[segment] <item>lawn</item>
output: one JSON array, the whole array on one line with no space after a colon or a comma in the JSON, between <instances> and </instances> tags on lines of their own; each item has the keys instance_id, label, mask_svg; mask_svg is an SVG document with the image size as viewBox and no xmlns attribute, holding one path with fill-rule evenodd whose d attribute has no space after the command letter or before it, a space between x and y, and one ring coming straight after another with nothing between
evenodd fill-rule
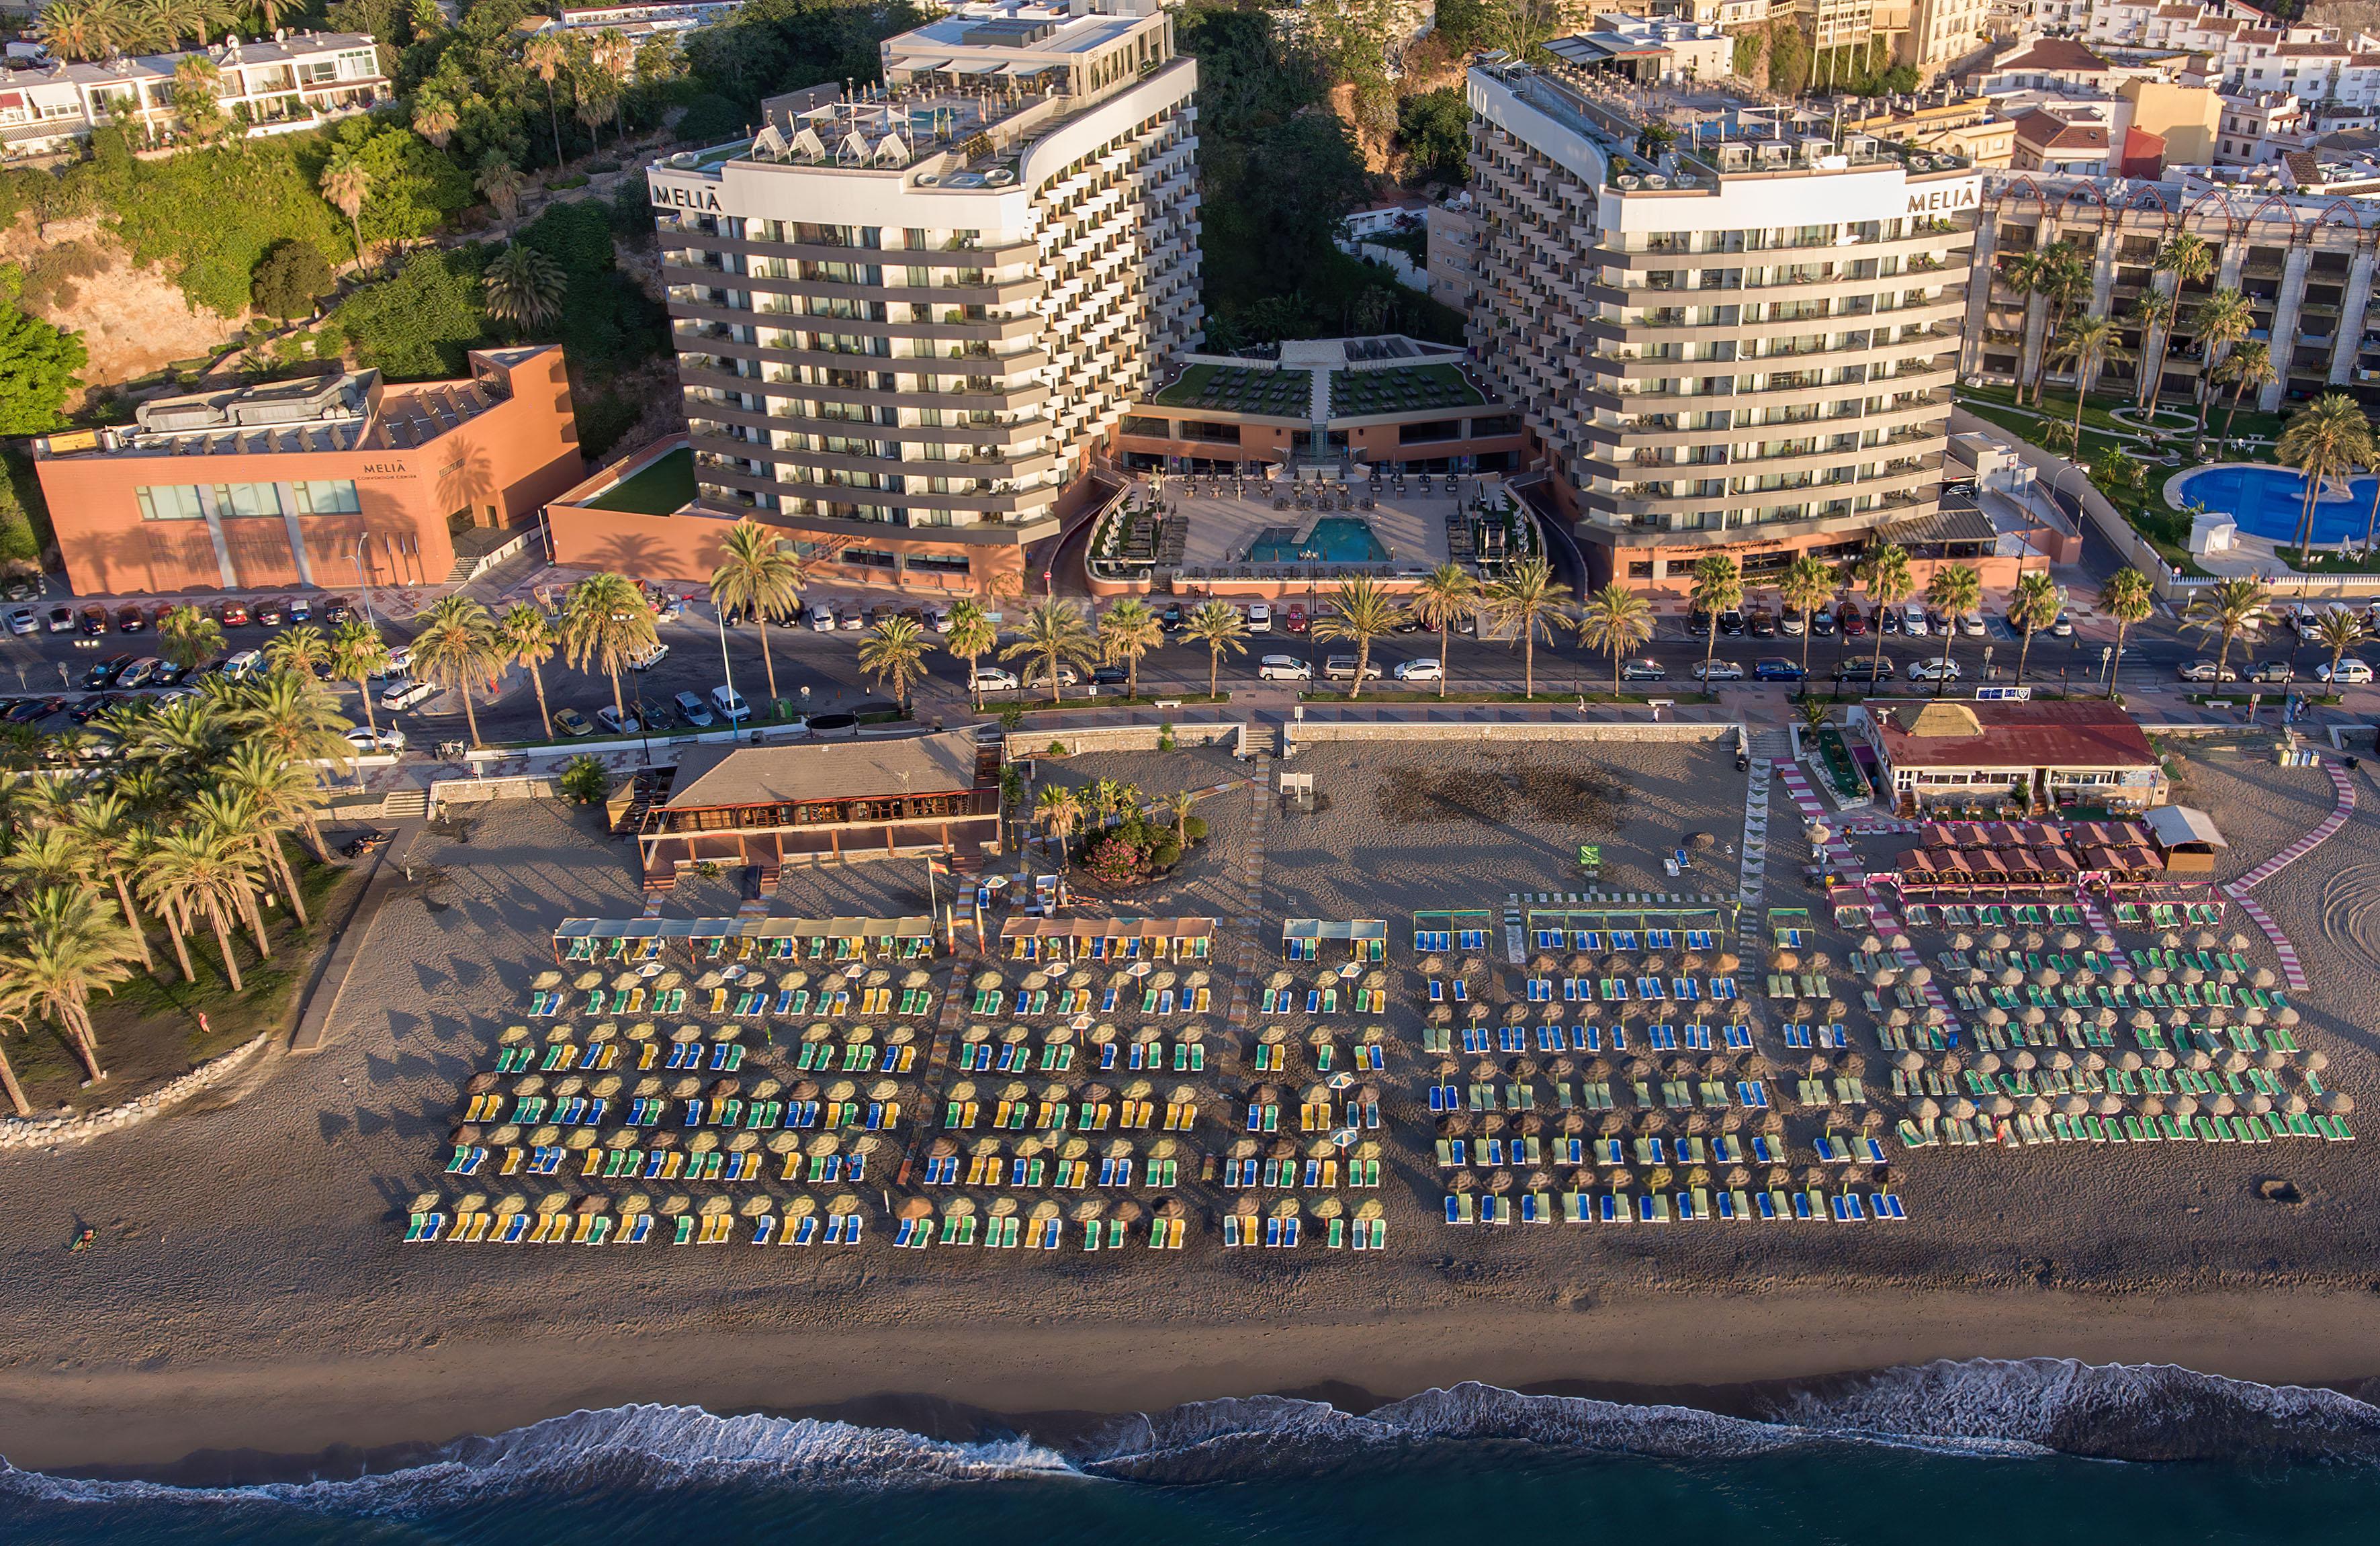
<instances>
[{"instance_id":1,"label":"lawn","mask_svg":"<svg viewBox=\"0 0 2380 1546\"><path fill-rule=\"evenodd\" d=\"M697 494L692 449L683 447L671 451L607 490L584 501L589 507L642 514L658 515L671 514L690 503Z\"/></svg>"},{"instance_id":2,"label":"lawn","mask_svg":"<svg viewBox=\"0 0 2380 1546\"><path fill-rule=\"evenodd\" d=\"M2108 409L2131 406L2131 395L2093 393L2086 401L2082 421L2086 431L2095 429L2133 435L2140 432L2137 427L2112 418ZM2231 426L2232 435L2269 441L2278 435L2286 417L2242 406ZM1980 412L1988 405L2015 410L2014 388L1986 384L1967 384L1956 389L1961 405ZM2052 383L2042 405L2028 404L2022 413L2039 413L2071 424L2073 416L2073 395ZM2228 397L2219 397L2208 405L2207 429L2209 435L2221 434L2228 406ZM2192 432L2190 425L2158 425L2164 435L2188 440ZM2168 413L2194 414L2194 406L2165 401L2159 406Z\"/></svg>"}]
</instances>

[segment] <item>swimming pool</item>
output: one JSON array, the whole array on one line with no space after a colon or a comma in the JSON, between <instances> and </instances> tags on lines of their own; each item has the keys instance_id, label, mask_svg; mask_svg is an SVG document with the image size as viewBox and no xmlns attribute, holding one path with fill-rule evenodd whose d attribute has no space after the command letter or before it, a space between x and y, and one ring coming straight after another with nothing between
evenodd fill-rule
<instances>
[{"instance_id":1,"label":"swimming pool","mask_svg":"<svg viewBox=\"0 0 2380 1546\"><path fill-rule=\"evenodd\" d=\"M1302 542L1297 528L1283 526L1264 527L1249 549L1249 562L1260 563L1286 563L1311 561L1330 563L1377 563L1388 562L1390 554L1366 521L1351 516L1327 515L1319 518Z\"/></svg>"},{"instance_id":2,"label":"swimming pool","mask_svg":"<svg viewBox=\"0 0 2380 1546\"><path fill-rule=\"evenodd\" d=\"M2285 544L2295 541L2304 494L2302 476L2291 469L2262 466L2219 466L2188 474L2173 487L2177 499L2201 501L2209 511L2229 515L2241 532ZM2347 496L2338 496L2335 478L2325 485L2325 493L2315 505L2312 541L2317 545L2335 544L2344 538L2362 539L2371 514L2374 478L2367 477L2353 479Z\"/></svg>"}]
</instances>

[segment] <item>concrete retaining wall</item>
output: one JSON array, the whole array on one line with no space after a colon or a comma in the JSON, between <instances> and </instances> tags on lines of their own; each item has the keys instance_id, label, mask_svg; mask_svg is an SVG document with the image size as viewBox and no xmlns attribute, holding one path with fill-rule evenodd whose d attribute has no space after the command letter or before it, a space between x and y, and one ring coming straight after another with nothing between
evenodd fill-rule
<instances>
[{"instance_id":1,"label":"concrete retaining wall","mask_svg":"<svg viewBox=\"0 0 2380 1546\"><path fill-rule=\"evenodd\" d=\"M433 818L443 805L486 803L498 800L558 797L556 779L532 776L511 776L487 779L455 779L434 780L429 789L428 808Z\"/></svg>"},{"instance_id":2,"label":"concrete retaining wall","mask_svg":"<svg viewBox=\"0 0 2380 1546\"><path fill-rule=\"evenodd\" d=\"M0 1119L0 1149L25 1148L87 1141L106 1133L142 1123L220 1081L245 1066L265 1044L266 1036L261 1035L125 1105L82 1115Z\"/></svg>"},{"instance_id":3,"label":"concrete retaining wall","mask_svg":"<svg viewBox=\"0 0 2380 1546\"><path fill-rule=\"evenodd\" d=\"M1111 751L1153 751L1159 748L1164 727L1160 724L1133 724L1093 728L1038 731L1026 727L1007 734L1004 750L1009 759L1047 755L1052 743L1062 743L1069 755ZM1204 722L1173 725L1171 737L1176 748L1228 743L1235 755L1246 755L1246 725L1240 722Z\"/></svg>"},{"instance_id":4,"label":"concrete retaining wall","mask_svg":"<svg viewBox=\"0 0 2380 1546\"><path fill-rule=\"evenodd\" d=\"M1637 742L1699 743L1724 740L1732 742L1742 734L1742 728L1735 722L1488 722L1484 723L1336 722L1306 721L1285 726L1286 755L1293 755L1301 744L1334 742L1378 741L1438 742Z\"/></svg>"}]
</instances>

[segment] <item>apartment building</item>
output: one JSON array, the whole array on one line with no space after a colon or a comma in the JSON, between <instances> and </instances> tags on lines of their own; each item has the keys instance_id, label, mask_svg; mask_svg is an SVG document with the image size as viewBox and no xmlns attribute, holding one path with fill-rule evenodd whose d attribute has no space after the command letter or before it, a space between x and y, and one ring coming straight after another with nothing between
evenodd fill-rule
<instances>
[{"instance_id":1,"label":"apartment building","mask_svg":"<svg viewBox=\"0 0 2380 1546\"><path fill-rule=\"evenodd\" d=\"M2277 163L2286 156L2310 149L2315 138L2305 104L2291 94L2261 92L2243 95L2226 94L2220 98L2220 117L2213 165L2248 167Z\"/></svg>"},{"instance_id":2,"label":"apartment building","mask_svg":"<svg viewBox=\"0 0 2380 1546\"><path fill-rule=\"evenodd\" d=\"M1770 0L1657 0L1650 8L1655 16L1670 16L1703 26L1728 29L1748 29L1766 25L1772 10Z\"/></svg>"},{"instance_id":3,"label":"apartment building","mask_svg":"<svg viewBox=\"0 0 2380 1546\"><path fill-rule=\"evenodd\" d=\"M1897 50L1897 61L1916 67L1922 83L1932 83L1946 68L1977 51L1991 33L1991 0L1913 0L1909 27Z\"/></svg>"},{"instance_id":4,"label":"apartment building","mask_svg":"<svg viewBox=\"0 0 2380 1546\"><path fill-rule=\"evenodd\" d=\"M1492 57L1469 70L1478 296L1470 317L1472 352L1523 416L1547 475L1535 492L1579 538L1595 579L1674 589L1698 557L1729 551L1754 578L1779 571L1803 550L1846 558L1881 531L1936 516L1979 174L1956 157L1902 151L1865 135L1830 136L1830 119L1698 93L1699 118L1653 161L1636 153L1645 94L1621 95L1585 76Z\"/></svg>"},{"instance_id":5,"label":"apartment building","mask_svg":"<svg viewBox=\"0 0 2380 1546\"><path fill-rule=\"evenodd\" d=\"M2014 139L2013 124L1995 116L1992 103L1982 97L1959 95L1943 87L1939 102L1920 101L1912 107L1898 107L1860 119L1846 119L1846 130L1910 144L1919 151L1948 153L1978 167L2006 167L2011 160Z\"/></svg>"},{"instance_id":6,"label":"apartment building","mask_svg":"<svg viewBox=\"0 0 2380 1546\"><path fill-rule=\"evenodd\" d=\"M563 350L557 345L472 351L468 379L390 386L375 369L152 400L140 405L134 424L35 438L33 459L69 582L78 596L435 584L470 576L480 559L527 541L542 507L584 476Z\"/></svg>"},{"instance_id":7,"label":"apartment building","mask_svg":"<svg viewBox=\"0 0 2380 1546\"><path fill-rule=\"evenodd\" d=\"M2380 318L2366 319L2375 260L2370 220L2355 200L2180 179L2112 183L2102 179L2025 174L1988 177L1974 231L1975 284L1971 286L1961 367L1968 379L2004 383L2034 371L2048 339L2045 303L2011 291L1997 275L2001 257L2061 243L2078 246L2093 261L2092 314L2125 319L2134 299L2154 281L2152 263L2164 242L2180 229L2194 232L2217 251L2217 269L2208 279L2183 287L2178 325L2159 368L2161 394L2185 404L2196 395L2203 363L2192 322L2195 308L2216 285L2240 289L2254 309L2254 337L2269 341L2283 379L2262 391L2254 405L2270 412L2335 387L2349 387L2367 402L2380 403ZM2125 329L2124 354L2102 371L2108 391L2123 391L2137 379L2140 330Z\"/></svg>"},{"instance_id":8,"label":"apartment building","mask_svg":"<svg viewBox=\"0 0 2380 1546\"><path fill-rule=\"evenodd\" d=\"M0 154L11 160L55 154L69 150L111 118L152 136L178 129L182 121L171 99L177 67L187 60L204 59L216 72L218 107L225 116L244 125L250 137L305 129L390 100L394 87L382 72L370 34L300 32L270 40L231 41L209 49L79 63L46 60L0 70Z\"/></svg>"},{"instance_id":9,"label":"apartment building","mask_svg":"<svg viewBox=\"0 0 2380 1546\"><path fill-rule=\"evenodd\" d=\"M1193 59L1176 54L1172 18L1148 0L1095 0L1096 6L1002 0L965 5L880 45L885 86L856 100L771 107L754 140L670 158L649 171L703 510L766 521L846 578L981 589L1021 571L1026 544L1056 534L1095 450L1164 360L1201 339Z\"/></svg>"}]
</instances>

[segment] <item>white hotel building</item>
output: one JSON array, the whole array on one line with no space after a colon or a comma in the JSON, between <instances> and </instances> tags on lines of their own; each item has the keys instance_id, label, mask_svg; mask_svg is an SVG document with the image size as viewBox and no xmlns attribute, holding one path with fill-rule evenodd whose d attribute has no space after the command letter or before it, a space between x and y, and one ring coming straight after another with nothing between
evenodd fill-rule
<instances>
[{"instance_id":1,"label":"white hotel building","mask_svg":"<svg viewBox=\"0 0 2380 1546\"><path fill-rule=\"evenodd\" d=\"M1176 55L1171 16L1146 0L1079 0L1074 6L1002 0L964 6L882 44L883 91L776 112L756 140L661 163L650 170L698 476L697 513L770 522L851 577L979 588L1022 566L1025 545L1056 533L1090 456L1167 356L1199 341L1194 60Z\"/></svg>"},{"instance_id":2,"label":"white hotel building","mask_svg":"<svg viewBox=\"0 0 2380 1546\"><path fill-rule=\"evenodd\" d=\"M1644 95L1618 98L1591 77L1493 59L1468 72L1476 236L1470 344L1505 396L1520 405L1548 477L1532 496L1577 537L1593 582L1676 589L1698 557L1727 551L1756 585L1805 550L1849 558L1881 530L1922 558L1983 538L1938 500L1981 178L1959 157L1901 151L1864 135L1832 135L1828 121L1701 92L1675 146L1639 156Z\"/></svg>"}]
</instances>

